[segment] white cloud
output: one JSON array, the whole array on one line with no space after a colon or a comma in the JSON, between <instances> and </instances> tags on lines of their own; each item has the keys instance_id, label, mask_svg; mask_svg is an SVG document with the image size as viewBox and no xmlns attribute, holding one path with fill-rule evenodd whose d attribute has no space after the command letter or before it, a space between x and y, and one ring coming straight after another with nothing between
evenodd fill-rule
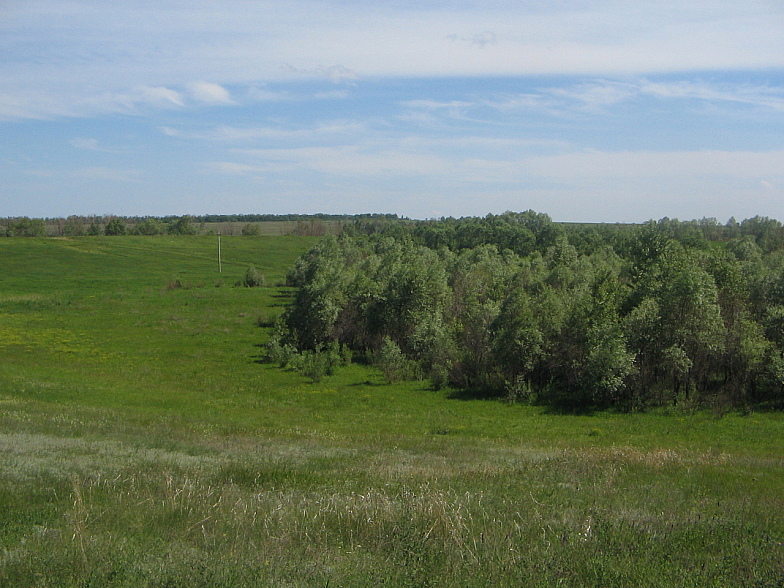
<instances>
[{"instance_id":1,"label":"white cloud","mask_svg":"<svg viewBox=\"0 0 784 588\"><path fill-rule=\"evenodd\" d=\"M211 162L207 164L208 169L216 173L227 175L241 175L257 173L263 171L262 167L253 165L234 163L236 162Z\"/></svg>"},{"instance_id":2,"label":"white cloud","mask_svg":"<svg viewBox=\"0 0 784 588\"><path fill-rule=\"evenodd\" d=\"M634 178L640 180L657 177L675 178L726 177L741 179L754 179L784 176L784 151L757 152L704 150L696 151L652 152L648 151L630 152L615 152L593 151L534 157L521 162L527 174L539 177L546 177L560 183L581 182L603 179Z\"/></svg>"},{"instance_id":3,"label":"white cloud","mask_svg":"<svg viewBox=\"0 0 784 588\"><path fill-rule=\"evenodd\" d=\"M289 173L303 170L331 175L353 177L408 176L447 174L451 168L450 163L442 156L432 153L409 152L392 149L378 149L370 147L348 146L336 146L332 147L310 147L287 149L268 149L238 150L236 152L259 162L245 170L241 166L229 169L244 171L256 171L264 170L276 173Z\"/></svg>"},{"instance_id":4,"label":"white cloud","mask_svg":"<svg viewBox=\"0 0 784 588\"><path fill-rule=\"evenodd\" d=\"M784 88L731 82L719 83L691 79L676 81L654 81L643 79L618 81L598 79L590 82L578 82L570 85L543 87L527 93L487 96L473 102L463 101L441 101L420 99L405 101L400 105L420 113L408 112L403 115L407 120L418 120L432 124L436 120L435 116L444 113L452 117L467 117L469 113L485 107L505 114L529 111L560 117L565 114L577 112L596 114L610 112L615 106L644 98L653 98L662 102L691 101L717 107L724 105L725 110L734 105L756 109L784 112Z\"/></svg>"},{"instance_id":5,"label":"white cloud","mask_svg":"<svg viewBox=\"0 0 784 588\"><path fill-rule=\"evenodd\" d=\"M531 184L579 188L603 186L612 191L650 191L651 186L691 185L693 190L707 190L720 184L771 189L784 180L784 151L758 152L705 151L641 152L574 152L545 156L526 154L525 149L535 145L484 142L490 150L478 156L463 151L452 153L441 152L424 142L406 140L386 148L371 145L235 150L237 154L252 163L216 163L209 165L212 171L231 175L268 173L283 174L314 172L338 178L372 178L395 177L412 179L427 178L445 188L461 186L461 191L467 184L484 185L488 191L497 190L499 186L527 186ZM516 148L523 148L523 153L510 157Z\"/></svg>"},{"instance_id":6,"label":"white cloud","mask_svg":"<svg viewBox=\"0 0 784 588\"><path fill-rule=\"evenodd\" d=\"M53 177L57 174L53 170L45 169L29 169L22 172L28 175L40 177Z\"/></svg>"},{"instance_id":7,"label":"white cloud","mask_svg":"<svg viewBox=\"0 0 784 588\"><path fill-rule=\"evenodd\" d=\"M291 100L292 96L287 92L267 90L263 87L253 86L247 90L247 96L251 101L266 102L274 102L287 100Z\"/></svg>"},{"instance_id":8,"label":"white cloud","mask_svg":"<svg viewBox=\"0 0 784 588\"><path fill-rule=\"evenodd\" d=\"M483 48L488 45L494 45L498 43L498 35L492 31L483 31L469 36L454 34L447 35L447 37L450 41L466 43L476 45Z\"/></svg>"},{"instance_id":9,"label":"white cloud","mask_svg":"<svg viewBox=\"0 0 784 588\"><path fill-rule=\"evenodd\" d=\"M345 99L349 97L349 92L345 90L330 90L332 91L318 92L314 94L314 98L324 100L334 100Z\"/></svg>"},{"instance_id":10,"label":"white cloud","mask_svg":"<svg viewBox=\"0 0 784 588\"><path fill-rule=\"evenodd\" d=\"M567 88L554 88L549 90L548 94L556 98L579 103L584 110L593 111L602 110L627 100L637 95L639 91L635 85L630 83L606 81L598 81Z\"/></svg>"},{"instance_id":11,"label":"white cloud","mask_svg":"<svg viewBox=\"0 0 784 588\"><path fill-rule=\"evenodd\" d=\"M643 81L639 85L639 92L665 99L691 99L709 102L724 102L742 104L755 107L769 108L775 110L784 111L784 89L766 86L753 86L745 84L730 85L726 84L720 85L696 81L662 82Z\"/></svg>"},{"instance_id":12,"label":"white cloud","mask_svg":"<svg viewBox=\"0 0 784 588\"><path fill-rule=\"evenodd\" d=\"M325 78L339 84L369 77L498 76L542 74L617 75L647 75L666 72L784 68L784 4L766 0L744 3L725 0L693 3L671 0L649 3L626 0L610 0L598 3L495 3L444 5L429 3L352 4L350 16L344 3L335 1L297 0L286 2L227 0L218 4L204 0L155 6L136 0L123 3L56 3L36 1L11 3L0 25L0 34L4 39L4 58L0 66L0 115L8 118L90 113L90 108L105 107L106 97L138 103L184 105L182 94L173 88L186 88L197 101L219 104L231 102L226 86L262 86L266 82L300 76ZM261 89L257 99L278 99L279 94ZM139 97L132 88L147 88Z\"/></svg>"},{"instance_id":13,"label":"white cloud","mask_svg":"<svg viewBox=\"0 0 784 588\"><path fill-rule=\"evenodd\" d=\"M184 106L184 101L180 92L164 87L155 87L143 86L133 94L126 98L133 104L139 103L160 104L158 103L171 104L178 106Z\"/></svg>"},{"instance_id":14,"label":"white cloud","mask_svg":"<svg viewBox=\"0 0 784 588\"><path fill-rule=\"evenodd\" d=\"M193 98L198 101L210 104L234 104L230 94L225 88L217 84L202 81L189 84L189 88Z\"/></svg>"},{"instance_id":15,"label":"white cloud","mask_svg":"<svg viewBox=\"0 0 784 588\"><path fill-rule=\"evenodd\" d=\"M94 138L89 138L80 137L70 140L69 142L72 146L78 149L87 150L91 150L95 151L100 150L99 144L98 140Z\"/></svg>"},{"instance_id":16,"label":"white cloud","mask_svg":"<svg viewBox=\"0 0 784 588\"><path fill-rule=\"evenodd\" d=\"M359 76L356 72L340 64L334 65L327 67L319 66L312 68L302 68L296 67L288 63L283 63L280 68L282 72L304 76L326 78L335 83L358 80Z\"/></svg>"},{"instance_id":17,"label":"white cloud","mask_svg":"<svg viewBox=\"0 0 784 588\"><path fill-rule=\"evenodd\" d=\"M126 170L103 167L86 167L74 170L69 174L75 178L115 182L127 182L136 181L143 173L139 170Z\"/></svg>"},{"instance_id":18,"label":"white cloud","mask_svg":"<svg viewBox=\"0 0 784 588\"><path fill-rule=\"evenodd\" d=\"M366 127L361 123L346 121L333 121L320 124L314 127L297 129L265 127L240 127L223 125L207 131L186 131L166 126L160 128L161 132L167 136L206 141L235 142L244 142L258 140L272 141L301 142L321 141L326 139L334 141L336 137L349 136L356 138L367 131Z\"/></svg>"}]
</instances>

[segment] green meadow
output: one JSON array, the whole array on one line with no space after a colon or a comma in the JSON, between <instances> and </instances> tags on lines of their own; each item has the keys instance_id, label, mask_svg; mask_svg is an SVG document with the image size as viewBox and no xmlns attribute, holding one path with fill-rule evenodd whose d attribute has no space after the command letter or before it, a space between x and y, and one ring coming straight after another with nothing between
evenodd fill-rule
<instances>
[{"instance_id":1,"label":"green meadow","mask_svg":"<svg viewBox=\"0 0 784 588\"><path fill-rule=\"evenodd\" d=\"M425 381L387 384L377 368L354 363L317 382L264 361L264 343L293 294L283 278L296 259L318 240L307 236L222 236L219 269L217 236L0 238L0 587L390 586L784 586L784 415L778 412L722 413L674 408L641 413L558 414L544 408L466 396L455 390L433 391ZM266 278L264 288L242 287L246 270L253 266Z\"/></svg>"}]
</instances>

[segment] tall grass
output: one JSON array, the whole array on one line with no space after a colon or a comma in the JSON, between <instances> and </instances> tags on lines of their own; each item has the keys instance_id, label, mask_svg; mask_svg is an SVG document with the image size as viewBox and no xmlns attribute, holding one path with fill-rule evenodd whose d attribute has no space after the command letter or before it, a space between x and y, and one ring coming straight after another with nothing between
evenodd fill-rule
<instances>
[{"instance_id":1,"label":"tall grass","mask_svg":"<svg viewBox=\"0 0 784 588\"><path fill-rule=\"evenodd\" d=\"M215 244L211 237L107 238L60 240L0 239L0 586L554 586L781 586L784 582L784 434L784 419L776 413L729 414L658 412L643 414L557 415L533 407L459 398L449 391L433 392L418 382L387 385L381 373L359 364L343 368L315 383L297 373L259 362L271 320L257 320L281 312L291 293L280 285L288 265L314 241L303 238L224 238L224 273L218 274ZM267 288L234 287L252 265L268 278Z\"/></svg>"}]
</instances>

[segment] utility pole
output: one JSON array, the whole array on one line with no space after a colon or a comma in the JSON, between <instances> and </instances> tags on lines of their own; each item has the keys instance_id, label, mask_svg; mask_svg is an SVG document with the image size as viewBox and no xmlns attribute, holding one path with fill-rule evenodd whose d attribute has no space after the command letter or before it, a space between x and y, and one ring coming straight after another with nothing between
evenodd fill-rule
<instances>
[{"instance_id":1,"label":"utility pole","mask_svg":"<svg viewBox=\"0 0 784 588\"><path fill-rule=\"evenodd\" d=\"M222 269L221 250L221 233L222 232L218 231L218 253L219 269L219 273L222 273Z\"/></svg>"}]
</instances>

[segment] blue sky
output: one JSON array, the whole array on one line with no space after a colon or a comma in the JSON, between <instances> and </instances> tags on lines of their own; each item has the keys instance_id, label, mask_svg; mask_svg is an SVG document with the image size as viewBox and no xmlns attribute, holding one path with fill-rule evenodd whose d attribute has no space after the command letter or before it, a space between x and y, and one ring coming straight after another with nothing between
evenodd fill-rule
<instances>
[{"instance_id":1,"label":"blue sky","mask_svg":"<svg viewBox=\"0 0 784 588\"><path fill-rule=\"evenodd\" d=\"M184 214L390 212L413 218L478 215L533 209L560 221L639 222L652 218L748 218L759 214L784 220L784 3L779 0L632 1L622 0L348 1L180 0L2 0L0 10L0 217L84 214L153 215Z\"/></svg>"}]
</instances>

